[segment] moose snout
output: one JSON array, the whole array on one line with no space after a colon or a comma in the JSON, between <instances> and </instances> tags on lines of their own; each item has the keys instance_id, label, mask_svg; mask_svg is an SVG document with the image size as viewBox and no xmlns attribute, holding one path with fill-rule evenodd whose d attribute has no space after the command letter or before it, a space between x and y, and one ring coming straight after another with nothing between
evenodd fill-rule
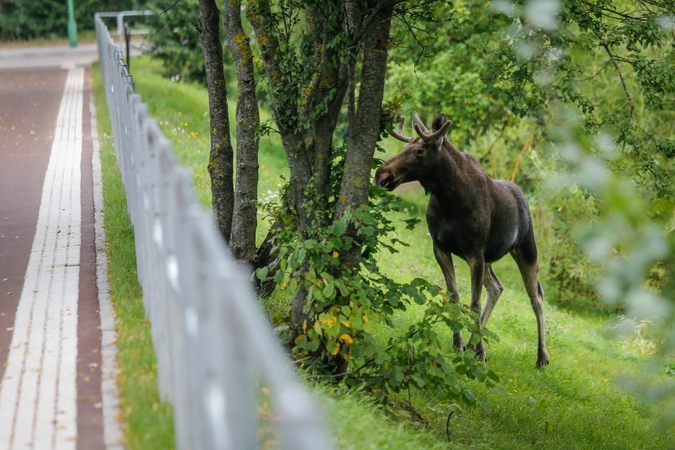
<instances>
[{"instance_id":1,"label":"moose snout","mask_svg":"<svg viewBox=\"0 0 675 450\"><path fill-rule=\"evenodd\" d=\"M390 190L394 189L391 186L394 177L392 173L380 167L376 171L374 179L374 185Z\"/></svg>"},{"instance_id":2,"label":"moose snout","mask_svg":"<svg viewBox=\"0 0 675 450\"><path fill-rule=\"evenodd\" d=\"M405 181L404 173L403 175L397 170L386 164L379 167L376 171L375 175L374 184L378 186L386 189L392 191L398 187L401 183Z\"/></svg>"}]
</instances>

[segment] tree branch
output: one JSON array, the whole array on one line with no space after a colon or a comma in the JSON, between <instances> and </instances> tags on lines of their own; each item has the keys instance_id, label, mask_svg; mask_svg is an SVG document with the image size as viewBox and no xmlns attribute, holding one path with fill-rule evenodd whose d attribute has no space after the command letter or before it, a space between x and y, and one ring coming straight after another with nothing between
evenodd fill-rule
<instances>
[{"instance_id":1,"label":"tree branch","mask_svg":"<svg viewBox=\"0 0 675 450\"><path fill-rule=\"evenodd\" d=\"M630 116L631 118L635 117L635 105L623 75L616 60L616 57L607 44L601 40L600 44L604 49L608 55L612 64L614 67L619 78L625 95L627 99L630 106ZM597 39L600 39L599 35Z\"/></svg>"},{"instance_id":2,"label":"tree branch","mask_svg":"<svg viewBox=\"0 0 675 450\"><path fill-rule=\"evenodd\" d=\"M352 46L358 46L366 32L370 31L374 21L383 9L393 8L397 5L405 2L408 0L380 0L377 4L363 20L360 26L353 35L352 40Z\"/></svg>"}]
</instances>

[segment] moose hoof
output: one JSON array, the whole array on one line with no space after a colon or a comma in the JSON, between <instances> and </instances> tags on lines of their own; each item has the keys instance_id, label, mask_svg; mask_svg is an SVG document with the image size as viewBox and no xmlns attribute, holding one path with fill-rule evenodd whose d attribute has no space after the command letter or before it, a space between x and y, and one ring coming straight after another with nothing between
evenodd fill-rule
<instances>
[{"instance_id":1,"label":"moose hoof","mask_svg":"<svg viewBox=\"0 0 675 450\"><path fill-rule=\"evenodd\" d=\"M477 345L469 345L468 348L474 352L476 358L481 361L485 363L487 363L487 359L485 350L481 342Z\"/></svg>"},{"instance_id":2,"label":"moose hoof","mask_svg":"<svg viewBox=\"0 0 675 450\"><path fill-rule=\"evenodd\" d=\"M538 360L536 364L535 369L542 371L544 371L549 364L549 360L548 359L544 359L542 360Z\"/></svg>"},{"instance_id":3,"label":"moose hoof","mask_svg":"<svg viewBox=\"0 0 675 450\"><path fill-rule=\"evenodd\" d=\"M535 368L540 370L544 370L549 363L549 359L547 351L544 349L539 349L538 354L537 362Z\"/></svg>"}]
</instances>

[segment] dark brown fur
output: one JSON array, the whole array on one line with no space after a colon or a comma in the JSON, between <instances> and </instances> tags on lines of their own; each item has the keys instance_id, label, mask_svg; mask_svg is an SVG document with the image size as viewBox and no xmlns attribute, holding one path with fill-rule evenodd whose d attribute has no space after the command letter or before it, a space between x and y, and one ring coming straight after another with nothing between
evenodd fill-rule
<instances>
[{"instance_id":1,"label":"dark brown fur","mask_svg":"<svg viewBox=\"0 0 675 450\"><path fill-rule=\"evenodd\" d=\"M484 328L503 288L490 265L509 253L517 263L537 321L538 331L538 353L536 367L543 368L550 362L546 348L543 315L543 291L538 280L538 258L532 222L526 198L518 186L508 181L491 179L472 155L458 151L444 136L450 124L443 113L433 120L431 133L415 113L413 117L413 125L419 137L409 138L401 135L402 120L397 131L390 134L407 144L403 151L380 166L375 173L375 184L391 190L406 182L419 181L430 195L427 213L427 221L436 259L442 270L449 291L454 301L459 302L452 255L456 255L468 263L471 274L471 309L480 315L479 326ZM461 349L465 346L460 332L454 335L454 346ZM481 341L474 350L479 357L485 360L485 351ZM481 310L482 285L487 289L486 309Z\"/></svg>"}]
</instances>

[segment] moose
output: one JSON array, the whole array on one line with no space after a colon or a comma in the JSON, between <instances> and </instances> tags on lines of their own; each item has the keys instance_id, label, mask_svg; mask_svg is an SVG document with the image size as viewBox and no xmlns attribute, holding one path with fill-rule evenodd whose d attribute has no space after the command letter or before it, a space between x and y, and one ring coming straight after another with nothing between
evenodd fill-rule
<instances>
[{"instance_id":1,"label":"moose","mask_svg":"<svg viewBox=\"0 0 675 450\"><path fill-rule=\"evenodd\" d=\"M536 317L538 332L538 350L536 367L542 369L550 363L546 345L543 312L543 291L538 279L538 258L532 221L527 201L521 189L510 181L493 179L488 176L475 157L454 147L445 136L451 123L442 112L432 120L432 131L429 131L418 115L413 113L413 128L419 137L407 137L401 134L405 118L401 117L397 130L388 133L406 144L402 152L383 163L376 171L374 181L376 185L391 191L404 183L418 180L430 197L426 214L429 232L432 238L434 255L442 271L452 301L460 302L452 256L453 254L466 261L470 267L471 289L471 310L479 315L478 326L483 329L504 289L491 265L509 253L516 262ZM453 335L453 346L461 351L466 348L460 331ZM477 357L486 361L484 345L480 340L473 348ZM484 285L487 292L485 308L481 311L481 293Z\"/></svg>"}]
</instances>

